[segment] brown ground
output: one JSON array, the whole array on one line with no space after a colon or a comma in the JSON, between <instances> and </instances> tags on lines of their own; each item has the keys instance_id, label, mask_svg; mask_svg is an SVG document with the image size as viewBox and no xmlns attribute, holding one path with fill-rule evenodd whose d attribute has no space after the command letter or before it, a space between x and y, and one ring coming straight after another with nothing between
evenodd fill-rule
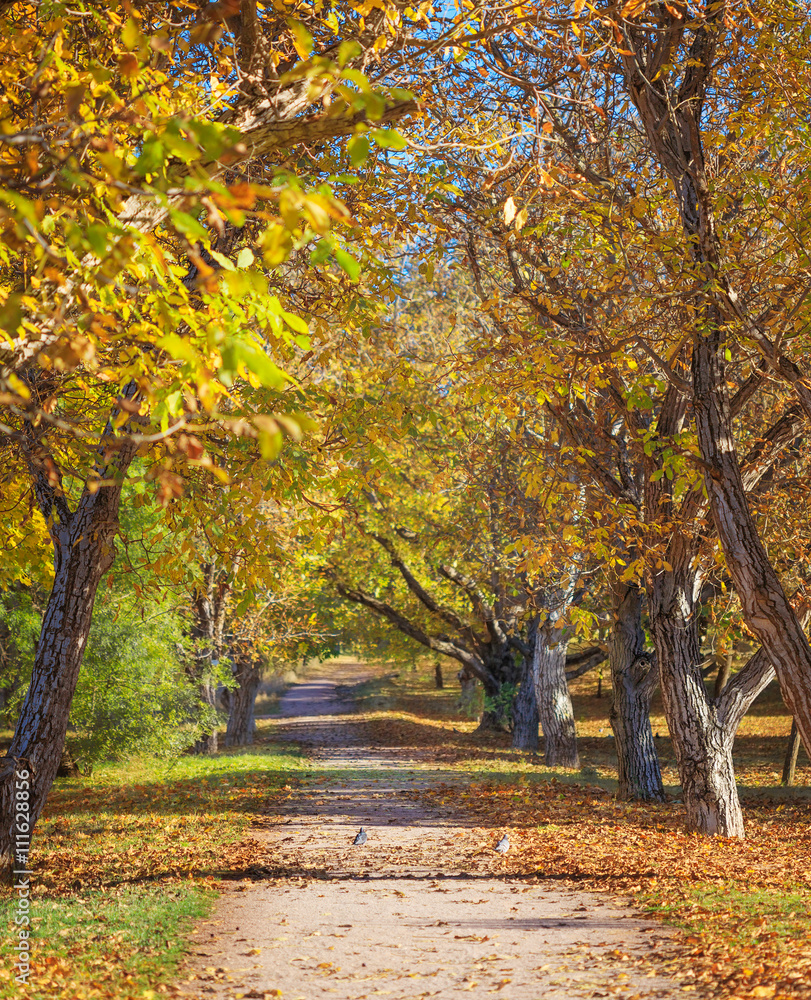
<instances>
[{"instance_id":1,"label":"brown ground","mask_svg":"<svg viewBox=\"0 0 811 1000\"><path fill-rule=\"evenodd\" d=\"M270 815L255 834L267 845L266 862L255 874L258 880L236 883L223 895L212 918L197 929L187 993L203 998L278 997L288 1000L387 998L452 997L461 992L475 998L497 993L508 1000L546 1000L616 996L626 998L673 997L682 990L665 973L669 948L668 932L607 895L571 891L538 874L530 878L510 876L501 857L494 852L494 831L477 828L438 804L427 805L419 790L438 784L440 767L432 747L383 749L380 732L358 723L343 685L363 679L363 667L344 664L343 675L297 685L282 699L282 717L274 725L274 739L295 740L313 762L313 774L293 794L283 815ZM368 828L369 840L363 848L350 846L359 826ZM521 851L520 836L513 834L512 852ZM464 773L449 778L464 783Z\"/></svg>"}]
</instances>

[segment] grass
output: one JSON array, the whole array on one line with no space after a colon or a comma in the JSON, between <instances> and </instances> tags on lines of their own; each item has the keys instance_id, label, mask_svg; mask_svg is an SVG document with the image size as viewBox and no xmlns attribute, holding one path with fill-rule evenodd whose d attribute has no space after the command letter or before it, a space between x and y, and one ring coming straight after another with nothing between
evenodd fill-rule
<instances>
[{"instance_id":1,"label":"grass","mask_svg":"<svg viewBox=\"0 0 811 1000\"><path fill-rule=\"evenodd\" d=\"M643 898L648 912L660 915L689 934L700 935L719 922L724 922L723 931L731 946L741 949L751 948L766 935L781 949L794 948L798 941L809 931L807 912L810 900L808 892L795 892L764 889L746 890L731 880L721 886L699 885L688 889L684 900L677 903L654 896L648 900Z\"/></svg>"},{"instance_id":2,"label":"grass","mask_svg":"<svg viewBox=\"0 0 811 1000\"><path fill-rule=\"evenodd\" d=\"M185 757L172 763L147 759L98 767L90 779L62 779L55 784L36 834L30 864L32 871L32 977L27 996L34 1000L95 998L125 1000L171 993L186 948L185 936L192 923L208 912L214 900L217 879L246 873L261 859L261 846L249 837L250 825L262 808L285 800L304 763L289 747L256 747L207 757ZM0 945L0 997L20 996L20 986L13 981L12 934ZM13 931L13 898L2 902L2 917Z\"/></svg>"},{"instance_id":3,"label":"grass","mask_svg":"<svg viewBox=\"0 0 811 1000\"><path fill-rule=\"evenodd\" d=\"M378 713L380 735L384 740L388 719L413 728L413 745L435 745L442 754L444 766L467 771L472 768L494 779L521 773L535 775L543 781L553 773L561 780L584 781L609 789L616 789L616 754L608 716L610 702L608 681L603 678L603 697L597 697L598 678L595 670L573 681L571 688L581 762L580 772L542 772L543 758L511 750L509 736L472 736L477 724L458 709L459 689L455 681L446 680L446 687L438 691L433 684L433 666L426 663L418 670L388 670L350 690L361 713ZM803 786L811 785L811 763L801 747L795 789L779 789L785 749L792 722L775 681L761 694L739 728L734 750L738 783L744 798L765 793L785 801L808 796ZM675 797L680 793L677 764L658 692L652 703L651 720L666 789Z\"/></svg>"},{"instance_id":4,"label":"grass","mask_svg":"<svg viewBox=\"0 0 811 1000\"><path fill-rule=\"evenodd\" d=\"M65 996L79 998L83 996L146 997L159 995L153 990L176 977L187 948L185 937L195 921L207 914L215 897L212 890L193 883L173 886L121 887L110 892L90 891L71 898L34 900L35 934L32 943L33 971L31 986L24 994L34 1000ZM11 961L6 947L2 956L3 968L0 972L0 996L21 996L20 986L10 979ZM9 919L12 904L6 900L0 909L3 919Z\"/></svg>"},{"instance_id":5,"label":"grass","mask_svg":"<svg viewBox=\"0 0 811 1000\"><path fill-rule=\"evenodd\" d=\"M736 745L736 762L749 838L745 843L701 838L685 833L674 757L660 705L654 703L652 719L665 778L674 800L660 805L619 803L613 795L616 786L614 750L607 719L609 697L596 698L596 675L579 678L572 688L583 769L563 772L546 770L542 757L512 751L508 736L473 734L477 724L457 709L458 685L435 690L432 665L419 670L381 668L375 677L353 685L352 670L343 673L358 707L357 722L371 743L413 759L414 797L436 798L453 809L461 826L512 829L522 849L508 856L504 874L558 881L619 893L682 930L682 967L694 971L697 987L722 997L811 997L811 807L807 801L811 767L801 751L797 789L777 788L791 720L774 687L767 690L741 728ZM370 779L362 769L313 765L292 749L261 744L208 758L184 757L172 764L149 759L99 767L91 778L57 781L36 834L34 856L32 1000L80 1000L84 997L131 999L173 994L183 957L186 930L211 908L219 879L249 876L267 859L250 830L262 811L278 812L297 784ZM0 997L18 996L8 941L0 949ZM374 780L403 779L403 772L375 769ZM259 736L273 739L274 721L259 721ZM8 921L12 902L5 902L2 915Z\"/></svg>"}]
</instances>

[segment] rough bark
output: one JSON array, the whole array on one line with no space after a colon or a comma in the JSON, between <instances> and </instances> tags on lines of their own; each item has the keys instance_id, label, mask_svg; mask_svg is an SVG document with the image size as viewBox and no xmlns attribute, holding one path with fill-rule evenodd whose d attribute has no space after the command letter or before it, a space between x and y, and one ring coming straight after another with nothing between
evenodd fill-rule
<instances>
[{"instance_id":1,"label":"rough bark","mask_svg":"<svg viewBox=\"0 0 811 1000\"><path fill-rule=\"evenodd\" d=\"M536 684L536 694L540 724L543 731L545 762L548 767L580 768L577 747L573 707L566 679L566 637L556 630L542 627L538 630L533 655L533 672Z\"/></svg>"},{"instance_id":2,"label":"rough bark","mask_svg":"<svg viewBox=\"0 0 811 1000\"><path fill-rule=\"evenodd\" d=\"M719 698L731 675L732 661L732 655L728 654L719 664L714 686L714 698Z\"/></svg>"},{"instance_id":3,"label":"rough bark","mask_svg":"<svg viewBox=\"0 0 811 1000\"><path fill-rule=\"evenodd\" d=\"M434 671L435 683L435 688L439 690L444 689L444 682L441 663L436 662Z\"/></svg>"},{"instance_id":4,"label":"rough bark","mask_svg":"<svg viewBox=\"0 0 811 1000\"><path fill-rule=\"evenodd\" d=\"M570 682L597 667L608 659L609 654L601 646L592 646L576 654L567 655L566 672L567 681Z\"/></svg>"},{"instance_id":5,"label":"rough bark","mask_svg":"<svg viewBox=\"0 0 811 1000\"><path fill-rule=\"evenodd\" d=\"M219 740L217 726L208 722L192 747L192 752L196 754L210 754L217 753L219 749ZM199 695L200 701L209 714L209 718L213 717L217 710L217 686L208 678L204 678L199 685Z\"/></svg>"},{"instance_id":6,"label":"rough bark","mask_svg":"<svg viewBox=\"0 0 811 1000\"><path fill-rule=\"evenodd\" d=\"M671 30L652 32L648 24L629 25L622 62L627 90L640 115L651 148L673 184L682 226L698 280L705 283L704 299L696 311L692 359L692 387L698 440L714 522L748 626L756 633L776 671L784 700L795 718L806 749L811 748L811 647L762 543L749 506L736 445L724 362L727 324L740 324L745 334L753 340L774 372L791 384L805 413L811 417L811 392L798 366L784 357L741 302L724 267L703 152L701 126L703 101L712 76L716 48L725 24L727 3L718 0L697 20L685 68L675 93L673 74L666 69L676 63L673 46L684 36L681 15L671 14Z\"/></svg>"},{"instance_id":7,"label":"rough bark","mask_svg":"<svg viewBox=\"0 0 811 1000\"><path fill-rule=\"evenodd\" d=\"M735 735L720 725L708 696L700 668L701 658L699 646L696 602L703 582L688 551L684 551L684 566L654 576L650 589L651 599L650 614L665 712L678 764L689 829L706 834L743 838L744 834L743 818L737 793L732 758L732 741Z\"/></svg>"},{"instance_id":8,"label":"rough bark","mask_svg":"<svg viewBox=\"0 0 811 1000\"><path fill-rule=\"evenodd\" d=\"M477 678L469 672L466 668L462 668L457 674L457 678L460 684L460 698L458 704L459 709L465 712L469 712L470 708L474 702L476 693Z\"/></svg>"},{"instance_id":9,"label":"rough bark","mask_svg":"<svg viewBox=\"0 0 811 1000\"><path fill-rule=\"evenodd\" d=\"M520 683L513 705L513 748L528 751L537 751L539 747L539 719L534 670L534 648L537 631L537 618L533 618L528 627L527 638L528 652L523 656Z\"/></svg>"},{"instance_id":10,"label":"rough bark","mask_svg":"<svg viewBox=\"0 0 811 1000\"><path fill-rule=\"evenodd\" d=\"M253 744L255 733L254 707L257 693L261 680L261 672L256 663L249 659L239 659L234 676L238 686L229 690L229 714L225 738L225 746L243 746Z\"/></svg>"},{"instance_id":11,"label":"rough bark","mask_svg":"<svg viewBox=\"0 0 811 1000\"><path fill-rule=\"evenodd\" d=\"M696 337L693 364L698 439L703 461L712 471L705 479L712 506L713 519L736 590L739 594L747 623L759 638L775 668L783 697L796 722L806 748L811 747L811 646L763 546L748 503L735 447L723 362L724 341L718 325L708 335Z\"/></svg>"},{"instance_id":12,"label":"rough bark","mask_svg":"<svg viewBox=\"0 0 811 1000\"><path fill-rule=\"evenodd\" d=\"M22 768L30 772L29 833L34 829L60 765L74 692L90 629L95 599L99 584L114 560L120 498L124 479L136 451L131 442L119 440L113 427L122 403L134 399L138 390L133 382L124 390L102 435L96 465L75 510L71 509L63 490L61 471L44 444L42 427L27 425L24 449L37 503L48 527L54 551L54 582L44 613L30 682L11 745L0 770L0 864L8 875L13 863L14 833L15 774ZM30 381L35 394L50 391L35 378Z\"/></svg>"},{"instance_id":13,"label":"rough bark","mask_svg":"<svg viewBox=\"0 0 811 1000\"><path fill-rule=\"evenodd\" d=\"M658 680L658 670L650 653L645 651L645 638L641 623L642 595L639 586L615 580L613 584L614 620L610 642L609 659L613 694L609 717L614 735L618 760L618 798L625 800L664 801L664 791L659 763L650 723L650 702Z\"/></svg>"},{"instance_id":14,"label":"rough bark","mask_svg":"<svg viewBox=\"0 0 811 1000\"><path fill-rule=\"evenodd\" d=\"M70 513L65 503L57 520L51 522L51 533L54 545L55 578L45 611L30 684L0 778L0 808L3 817L0 832L0 853L4 865L8 863L12 847L11 830L14 801L14 773L22 767L31 773L30 827L36 823L60 764L72 701L90 629L93 608L98 586L113 561L120 487L102 487L94 494L85 494L75 513Z\"/></svg>"}]
</instances>

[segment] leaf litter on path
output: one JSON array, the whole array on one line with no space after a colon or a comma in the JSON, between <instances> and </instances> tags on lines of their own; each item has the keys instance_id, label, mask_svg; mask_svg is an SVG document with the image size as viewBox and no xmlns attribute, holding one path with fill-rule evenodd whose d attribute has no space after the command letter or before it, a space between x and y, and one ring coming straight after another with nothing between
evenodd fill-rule
<instances>
[{"instance_id":1,"label":"leaf litter on path","mask_svg":"<svg viewBox=\"0 0 811 1000\"><path fill-rule=\"evenodd\" d=\"M584 892L560 886L540 875L513 871L523 843L520 826L506 816L499 833L509 832L513 847L507 856L496 854L492 824L471 824L462 801L467 782L439 783L430 756L374 747L362 717L326 715L322 681L317 716L284 719L274 726L274 739L290 737L307 744L314 772L269 819L265 832L254 831L266 847L253 884L236 884L223 897L212 921L199 925L194 939L199 950L183 989L191 996L234 999L272 995L307 1000L324 995L353 1000L382 996L397 1000L431 996L504 996L514 1000L605 997L660 998L700 994L675 973L669 932L657 922L641 920L628 906L600 892ZM368 831L368 842L360 850L351 844L360 825ZM259 949L250 970L237 971L249 949ZM298 711L306 711L306 693L297 690Z\"/></svg>"}]
</instances>

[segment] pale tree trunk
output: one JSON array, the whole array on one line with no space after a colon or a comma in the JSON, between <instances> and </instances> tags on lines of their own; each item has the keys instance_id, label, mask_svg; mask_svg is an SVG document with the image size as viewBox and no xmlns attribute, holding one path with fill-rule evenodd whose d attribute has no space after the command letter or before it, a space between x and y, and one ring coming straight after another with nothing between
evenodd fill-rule
<instances>
[{"instance_id":1,"label":"pale tree trunk","mask_svg":"<svg viewBox=\"0 0 811 1000\"><path fill-rule=\"evenodd\" d=\"M233 559L230 572L218 566L214 559L203 566L204 586L195 593L194 604L195 619L192 634L198 646L194 665L190 672L199 685L200 702L209 710L209 715L213 716L217 708L217 687L213 675L214 668L222 661L224 650L224 629L233 586L233 579L241 564L241 558L238 554ZM193 752L201 754L217 753L219 745L216 725L208 726L194 744Z\"/></svg>"},{"instance_id":2,"label":"pale tree trunk","mask_svg":"<svg viewBox=\"0 0 811 1000\"><path fill-rule=\"evenodd\" d=\"M195 754L213 754L218 752L219 748L218 728L209 721L195 742L192 749ZM217 710L217 688L210 678L206 678L199 683L198 692L200 701L211 717Z\"/></svg>"},{"instance_id":3,"label":"pale tree trunk","mask_svg":"<svg viewBox=\"0 0 811 1000\"><path fill-rule=\"evenodd\" d=\"M664 801L664 787L649 718L651 697L658 682L658 671L650 654L645 651L645 638L641 623L642 595L639 586L614 579L612 587L614 606L614 621L610 641L610 666L613 694L609 717L614 735L618 759L618 798L625 800Z\"/></svg>"},{"instance_id":4,"label":"pale tree trunk","mask_svg":"<svg viewBox=\"0 0 811 1000\"><path fill-rule=\"evenodd\" d=\"M523 656L520 686L514 701L513 710L514 725L512 746L516 749L531 751L537 751L539 747L539 718L534 669L534 648L537 636L538 622L537 617L533 617L528 625L526 642L529 650Z\"/></svg>"},{"instance_id":5,"label":"pale tree trunk","mask_svg":"<svg viewBox=\"0 0 811 1000\"><path fill-rule=\"evenodd\" d=\"M563 632L547 626L538 629L534 648L533 665L539 719L544 738L545 764L552 767L580 768L577 747L573 707L566 677L566 653L568 641Z\"/></svg>"},{"instance_id":6,"label":"pale tree trunk","mask_svg":"<svg viewBox=\"0 0 811 1000\"><path fill-rule=\"evenodd\" d=\"M253 744L256 729L254 715L255 700L261 680L261 670L251 660L240 658L234 677L238 686L229 690L229 715L225 737L225 746L243 746Z\"/></svg>"},{"instance_id":7,"label":"pale tree trunk","mask_svg":"<svg viewBox=\"0 0 811 1000\"><path fill-rule=\"evenodd\" d=\"M457 673L457 679L460 684L460 698L458 704L459 709L468 713L475 700L476 694L477 679L467 668L462 668Z\"/></svg>"}]
</instances>

